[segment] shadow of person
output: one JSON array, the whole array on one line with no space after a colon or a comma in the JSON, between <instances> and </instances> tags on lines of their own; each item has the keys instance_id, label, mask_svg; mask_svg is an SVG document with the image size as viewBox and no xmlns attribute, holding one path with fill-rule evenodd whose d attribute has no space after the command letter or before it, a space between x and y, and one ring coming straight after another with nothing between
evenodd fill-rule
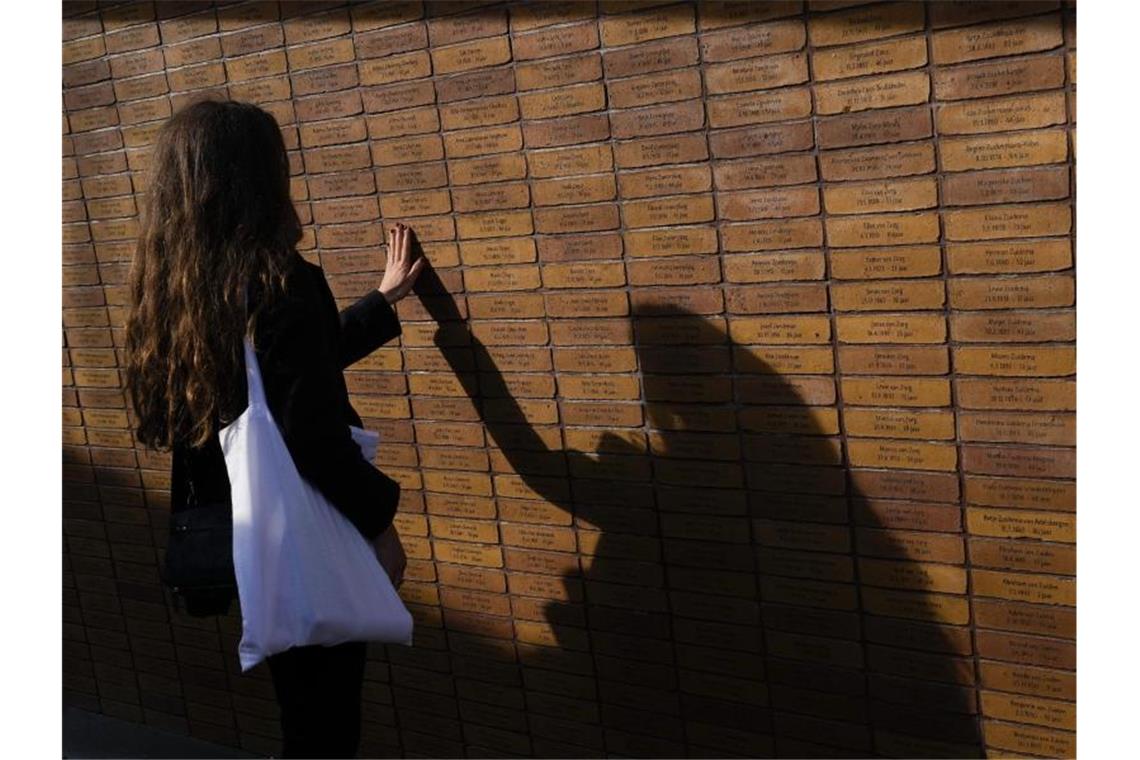
<instances>
[{"instance_id":1,"label":"shadow of person","mask_svg":"<svg viewBox=\"0 0 1140 760\"><path fill-rule=\"evenodd\" d=\"M639 305L629 319L575 320L581 327L554 332L554 366L560 373L556 424L535 425L533 407L511 395L516 382L497 368L497 335L465 320L465 308L429 266L415 289L423 309L437 324L435 342L474 403L499 458L494 479L534 756L981 757L971 639L961 613L966 592L961 533L935 533L914 522L930 510L952 520L959 507L864 497L847 470L839 433L835 381L831 375L780 375L756 349L733 344L721 318L695 314L667 302Z\"/></svg>"}]
</instances>

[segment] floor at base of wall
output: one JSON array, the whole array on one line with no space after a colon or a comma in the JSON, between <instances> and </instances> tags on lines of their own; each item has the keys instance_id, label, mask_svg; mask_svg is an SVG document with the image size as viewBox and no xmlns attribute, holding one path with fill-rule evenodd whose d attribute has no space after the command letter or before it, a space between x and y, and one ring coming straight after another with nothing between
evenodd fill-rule
<instances>
[{"instance_id":1,"label":"floor at base of wall","mask_svg":"<svg viewBox=\"0 0 1140 760\"><path fill-rule=\"evenodd\" d=\"M227 747L133 722L65 705L63 712L62 758L76 758L253 758L258 756Z\"/></svg>"}]
</instances>

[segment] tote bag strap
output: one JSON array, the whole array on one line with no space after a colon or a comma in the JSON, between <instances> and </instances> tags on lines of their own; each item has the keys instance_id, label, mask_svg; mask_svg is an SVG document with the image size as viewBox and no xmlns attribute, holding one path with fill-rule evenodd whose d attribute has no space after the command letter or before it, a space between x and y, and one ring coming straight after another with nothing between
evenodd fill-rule
<instances>
[{"instance_id":1,"label":"tote bag strap","mask_svg":"<svg viewBox=\"0 0 1140 760\"><path fill-rule=\"evenodd\" d=\"M251 340L247 336L244 341L245 366L247 383L248 401L248 407L265 406L265 393L255 351Z\"/></svg>"}]
</instances>

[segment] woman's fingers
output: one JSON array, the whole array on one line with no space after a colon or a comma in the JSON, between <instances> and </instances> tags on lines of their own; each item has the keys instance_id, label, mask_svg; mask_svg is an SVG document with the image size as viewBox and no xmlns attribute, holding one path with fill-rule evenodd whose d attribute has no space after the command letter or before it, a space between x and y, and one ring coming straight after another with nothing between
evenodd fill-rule
<instances>
[{"instance_id":1,"label":"woman's fingers","mask_svg":"<svg viewBox=\"0 0 1140 760\"><path fill-rule=\"evenodd\" d=\"M399 241L398 250L399 261L403 261L408 257L409 243L409 229L404 225L399 223L398 228Z\"/></svg>"},{"instance_id":2,"label":"woman's fingers","mask_svg":"<svg viewBox=\"0 0 1140 760\"><path fill-rule=\"evenodd\" d=\"M401 284L400 290L402 291L410 289L412 282L425 265L425 259L419 258L413 262L411 255L411 229L402 223L393 223L388 230L389 245L387 255L387 265L391 272L398 273L403 273L404 280Z\"/></svg>"}]
</instances>

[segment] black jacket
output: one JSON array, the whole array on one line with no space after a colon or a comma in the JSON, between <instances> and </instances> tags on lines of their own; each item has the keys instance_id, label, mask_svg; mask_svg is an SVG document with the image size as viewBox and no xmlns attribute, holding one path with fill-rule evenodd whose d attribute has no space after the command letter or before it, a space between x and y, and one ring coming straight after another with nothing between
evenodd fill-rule
<instances>
[{"instance_id":1,"label":"black jacket","mask_svg":"<svg viewBox=\"0 0 1140 760\"><path fill-rule=\"evenodd\" d=\"M342 370L402 333L393 306L376 290L339 312L322 270L298 255L286 283L286 296L263 315L253 338L270 412L279 427L297 470L370 540L391 525L400 495L400 485L364 459L348 428L362 421L350 404ZM197 503L230 502L230 483L217 435L201 448L176 445L172 452L171 510L175 512L191 507L187 477L192 478ZM245 398L244 372L240 380Z\"/></svg>"}]
</instances>

